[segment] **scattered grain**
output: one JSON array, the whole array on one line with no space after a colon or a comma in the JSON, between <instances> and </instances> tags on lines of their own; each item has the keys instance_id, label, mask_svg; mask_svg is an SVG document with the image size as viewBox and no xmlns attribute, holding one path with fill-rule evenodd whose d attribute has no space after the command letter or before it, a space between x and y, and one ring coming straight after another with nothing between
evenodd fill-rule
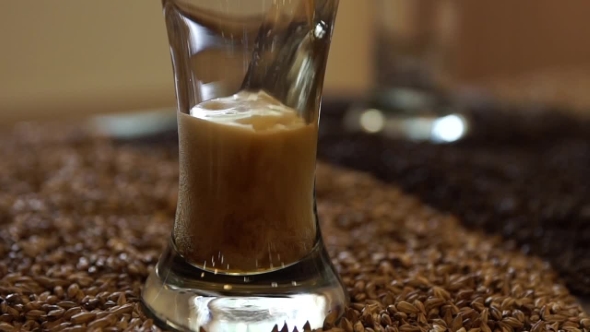
<instances>
[{"instance_id":1,"label":"scattered grain","mask_svg":"<svg viewBox=\"0 0 590 332\"><path fill-rule=\"evenodd\" d=\"M153 265L169 232L174 215L174 206L169 199L175 195L178 167L173 149L153 147L148 154L141 146L119 145L75 131L17 130L0 140L0 159L0 185L4 190L0 195L0 223L7 227L0 227L0 331L35 329L54 331L123 330L155 330L154 322L146 318L138 305L141 286ZM333 315L326 318L323 328L336 332L493 332L543 332L548 331L589 332L590 320L549 266L537 258L524 256L497 238L489 238L462 228L456 219L420 204L416 199L365 175L341 170L320 164L317 171L318 210L327 247L353 299L340 322ZM298 330L312 331L309 324Z\"/></svg>"}]
</instances>

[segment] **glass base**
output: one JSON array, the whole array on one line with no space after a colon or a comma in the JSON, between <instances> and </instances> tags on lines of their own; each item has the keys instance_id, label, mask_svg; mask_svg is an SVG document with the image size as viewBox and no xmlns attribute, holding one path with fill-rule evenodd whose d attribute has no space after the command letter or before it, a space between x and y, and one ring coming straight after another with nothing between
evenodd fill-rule
<instances>
[{"instance_id":1,"label":"glass base","mask_svg":"<svg viewBox=\"0 0 590 332\"><path fill-rule=\"evenodd\" d=\"M322 327L325 318L329 315L341 316L348 301L348 296L320 240L311 253L299 262L281 269L266 273L250 275L236 275L216 274L198 268L186 262L174 249L174 245L170 243L161 258L155 270L151 272L142 292L142 303L146 312L163 328L178 331L206 331L210 332L231 331L259 331L270 332L276 324L279 330L286 324L290 332L296 327L301 332L307 322L312 329Z\"/></svg>"},{"instance_id":2,"label":"glass base","mask_svg":"<svg viewBox=\"0 0 590 332\"><path fill-rule=\"evenodd\" d=\"M442 92L415 89L407 87L377 88L367 101L357 104L353 104L347 111L343 120L343 127L350 132L363 132L382 135L391 139L399 139L419 142L428 141L435 143L451 143L462 139L469 135L472 125L468 115L465 111L464 102L460 103L458 99Z\"/></svg>"}]
</instances>

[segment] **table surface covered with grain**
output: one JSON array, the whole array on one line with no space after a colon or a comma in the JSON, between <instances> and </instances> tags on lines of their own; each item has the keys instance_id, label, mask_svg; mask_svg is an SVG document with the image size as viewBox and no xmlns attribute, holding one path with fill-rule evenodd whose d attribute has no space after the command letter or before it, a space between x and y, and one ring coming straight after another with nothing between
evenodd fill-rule
<instances>
[{"instance_id":1,"label":"table surface covered with grain","mask_svg":"<svg viewBox=\"0 0 590 332\"><path fill-rule=\"evenodd\" d=\"M123 143L90 134L82 125L46 124L20 124L0 133L0 279L0 331L35 330L62 331L88 331L158 330L142 312L138 302L142 284L168 238L175 212L178 170L177 150L169 145ZM352 301L343 318L337 321L327 320L323 329L338 331L453 332L590 331L590 318L550 266L535 256L528 256L500 239L467 229L453 216L430 207L399 189L362 173L345 170L321 163L318 167L317 186L318 211L329 253L349 292ZM294 328L278 326L286 331Z\"/></svg>"}]
</instances>

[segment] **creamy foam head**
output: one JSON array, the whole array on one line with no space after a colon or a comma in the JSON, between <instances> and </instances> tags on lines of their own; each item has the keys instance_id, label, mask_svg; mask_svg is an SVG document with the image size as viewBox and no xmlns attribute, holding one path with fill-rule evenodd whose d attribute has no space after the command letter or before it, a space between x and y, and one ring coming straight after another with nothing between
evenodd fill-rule
<instances>
[{"instance_id":1,"label":"creamy foam head","mask_svg":"<svg viewBox=\"0 0 590 332\"><path fill-rule=\"evenodd\" d=\"M279 101L263 91L254 92L242 91L232 96L214 99L202 102L191 109L190 114L192 116L204 120L227 125L235 126L254 131L270 131L299 128L305 125L304 121L299 115L297 111L283 104Z\"/></svg>"},{"instance_id":2,"label":"creamy foam head","mask_svg":"<svg viewBox=\"0 0 590 332\"><path fill-rule=\"evenodd\" d=\"M306 123L294 109L288 107L264 92L241 92L232 96L206 101L193 108L190 114L179 113L180 181L177 214L174 229L174 240L178 250L192 264L211 271L238 273L258 273L272 270L295 263L309 253L317 238L313 191L318 123Z\"/></svg>"}]
</instances>

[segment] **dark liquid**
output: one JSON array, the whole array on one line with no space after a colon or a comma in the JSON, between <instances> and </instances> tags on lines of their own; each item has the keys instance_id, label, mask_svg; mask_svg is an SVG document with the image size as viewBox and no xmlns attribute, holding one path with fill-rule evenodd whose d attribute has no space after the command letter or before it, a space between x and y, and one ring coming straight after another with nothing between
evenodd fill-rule
<instances>
[{"instance_id":1,"label":"dark liquid","mask_svg":"<svg viewBox=\"0 0 590 332\"><path fill-rule=\"evenodd\" d=\"M279 269L294 263L306 256L316 244L317 224L313 203L314 178L317 132L317 124L307 124L291 109L281 105L264 93L258 94L243 92L235 96L201 103L191 115L179 114L180 176L179 200L173 234L177 250L186 260L203 269L214 272L239 274L258 273Z\"/></svg>"}]
</instances>

